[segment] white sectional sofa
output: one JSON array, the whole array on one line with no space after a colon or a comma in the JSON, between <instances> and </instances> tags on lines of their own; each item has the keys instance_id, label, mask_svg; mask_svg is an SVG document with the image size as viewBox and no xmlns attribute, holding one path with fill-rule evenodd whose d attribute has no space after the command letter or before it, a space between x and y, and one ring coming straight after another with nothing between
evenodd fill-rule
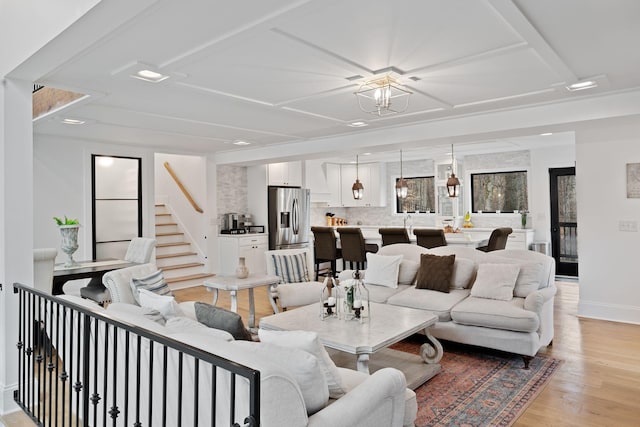
<instances>
[{"instance_id":1,"label":"white sectional sofa","mask_svg":"<svg viewBox=\"0 0 640 427\"><path fill-rule=\"evenodd\" d=\"M319 427L350 426L413 427L417 412L416 394L407 388L404 373L392 368L386 368L369 375L349 369L330 367L342 392L336 392L327 378L327 365L319 351L315 354L296 348L285 348L268 342L235 341L228 332L202 326L196 321L192 303L179 303L183 316L169 318L164 325L151 319L148 310L136 305L129 286L130 279L149 275L158 269L154 264L145 264L107 273L102 280L112 294L112 302L106 309L74 296L60 296L63 300L88 308L99 314L186 344L260 371L260 426L315 426ZM144 425L162 425L162 411L158 402L162 394L163 350L161 345L150 346L148 341L142 339L140 383L129 383L130 390L141 390L141 420ZM199 381L198 425L211 425L211 368L201 363ZM227 375L217 372L216 425L228 425L230 384ZM119 329L120 344L117 348L116 363L110 359L106 364L118 363L118 372L124 372L124 364L137 359L136 335L127 336L125 330ZM179 378L178 351L169 349L167 388L175 395ZM184 393L193 389L195 381L194 364L185 359L181 380ZM248 412L248 384L238 379L237 388L245 392L236 402L236 417ZM185 394L182 410L184 425L194 425L195 406ZM114 403L110 390L106 397L106 407L125 407L123 395L124 384L120 379L118 397ZM104 324L91 335L93 350L95 339L100 350L105 344ZM173 398L168 401L167 420L177 420L177 401ZM82 336L81 324L67 321L67 327L71 328L75 336ZM76 354L78 343L70 343L67 352L60 348L60 354ZM102 390L108 376L98 375L98 390ZM76 373L80 367L65 359L65 364ZM153 375L154 392L147 390L149 375ZM97 406L98 420L104 415L102 400ZM154 401L151 421L146 408L150 401ZM134 406L132 391L129 395L129 408ZM131 344L127 351L123 343L127 338ZM152 368L149 359L152 349L154 355ZM98 362L100 373L106 362ZM113 348L113 331L108 344ZM244 425L243 419L237 419L238 425ZM130 381L136 381L133 372ZM318 349L325 350L318 342Z\"/></svg>"},{"instance_id":2,"label":"white sectional sofa","mask_svg":"<svg viewBox=\"0 0 640 427\"><path fill-rule=\"evenodd\" d=\"M541 347L549 345L554 337L553 309L555 291L555 262L553 258L537 252L522 250L500 250L487 253L466 247L450 246L428 249L412 244L395 244L382 247L376 255L388 257L402 255L397 286L383 286L369 283L367 287L372 301L426 310L438 315L439 321L430 330L434 337L460 343L495 349L522 355L526 367ZM455 260L449 293L426 289L417 289L414 283L422 253L440 256L455 255ZM501 271L514 269L504 265L517 266L517 278L510 295L497 299L492 295L483 294L481 287L487 284L487 278L492 279L491 274L496 274L495 281L502 280ZM352 278L353 270L345 270L339 276L340 281ZM483 282L474 292L473 287L478 278ZM365 270L363 274L365 284L370 281Z\"/></svg>"}]
</instances>

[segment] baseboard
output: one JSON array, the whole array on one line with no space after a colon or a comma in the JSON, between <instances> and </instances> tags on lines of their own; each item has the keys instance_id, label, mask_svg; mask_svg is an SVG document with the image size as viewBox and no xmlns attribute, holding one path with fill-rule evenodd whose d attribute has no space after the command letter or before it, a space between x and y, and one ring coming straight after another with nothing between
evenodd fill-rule
<instances>
[{"instance_id":1,"label":"baseboard","mask_svg":"<svg viewBox=\"0 0 640 427\"><path fill-rule=\"evenodd\" d=\"M578 306L578 315L579 317L634 324L640 324L640 307L634 306L615 304L611 304L593 301L588 301L580 300Z\"/></svg>"},{"instance_id":2,"label":"baseboard","mask_svg":"<svg viewBox=\"0 0 640 427\"><path fill-rule=\"evenodd\" d=\"M14 393L18 388L18 384L16 383L8 386L0 385L1 389L0 398L0 416L15 412L20 410L20 408L16 403L14 399Z\"/></svg>"}]
</instances>

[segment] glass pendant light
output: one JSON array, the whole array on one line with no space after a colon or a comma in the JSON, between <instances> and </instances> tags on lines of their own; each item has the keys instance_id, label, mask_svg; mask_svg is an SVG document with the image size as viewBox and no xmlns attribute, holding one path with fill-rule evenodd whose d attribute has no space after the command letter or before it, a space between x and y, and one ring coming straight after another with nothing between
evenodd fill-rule
<instances>
[{"instance_id":1,"label":"glass pendant light","mask_svg":"<svg viewBox=\"0 0 640 427\"><path fill-rule=\"evenodd\" d=\"M447 181L446 185L448 194L449 197L454 198L459 196L460 183L459 179L455 176L454 169L454 160L453 145L452 143L451 156L452 154L451 170L451 174Z\"/></svg>"},{"instance_id":2,"label":"glass pendant light","mask_svg":"<svg viewBox=\"0 0 640 427\"><path fill-rule=\"evenodd\" d=\"M406 181L403 177L403 165L402 150L400 150L400 179L396 181L395 190L396 188L396 194L397 198L403 199L407 197L408 193L408 185Z\"/></svg>"},{"instance_id":3,"label":"glass pendant light","mask_svg":"<svg viewBox=\"0 0 640 427\"><path fill-rule=\"evenodd\" d=\"M363 198L363 193L364 189L363 185L359 180L359 173L358 168L359 164L358 155L356 157L356 180L353 185L352 188L352 192L354 199L358 200Z\"/></svg>"}]
</instances>

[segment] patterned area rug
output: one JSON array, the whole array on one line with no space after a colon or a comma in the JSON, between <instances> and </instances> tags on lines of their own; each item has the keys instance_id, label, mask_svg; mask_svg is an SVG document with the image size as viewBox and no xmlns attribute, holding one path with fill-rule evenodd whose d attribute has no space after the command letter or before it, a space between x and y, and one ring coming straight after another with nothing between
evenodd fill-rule
<instances>
[{"instance_id":1,"label":"patterned area rug","mask_svg":"<svg viewBox=\"0 0 640 427\"><path fill-rule=\"evenodd\" d=\"M443 371L416 390L418 407L416 427L439 426L460 426L469 427L492 426L511 426L527 407L544 388L552 375L562 362L554 358L538 355L531 361L529 370L524 370L522 358L518 356L444 342L445 352L441 363ZM415 336L407 339L390 348L415 353L425 337Z\"/></svg>"}]
</instances>

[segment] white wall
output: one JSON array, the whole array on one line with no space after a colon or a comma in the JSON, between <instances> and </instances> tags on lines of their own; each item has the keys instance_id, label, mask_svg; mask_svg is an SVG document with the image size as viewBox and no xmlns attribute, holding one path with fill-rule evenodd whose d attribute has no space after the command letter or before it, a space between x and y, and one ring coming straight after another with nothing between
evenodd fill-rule
<instances>
[{"instance_id":1,"label":"white wall","mask_svg":"<svg viewBox=\"0 0 640 427\"><path fill-rule=\"evenodd\" d=\"M58 262L65 260L66 256L60 249L60 236L52 217L66 215L71 218L77 218L82 226L79 232L79 247L73 258L78 260L92 259L91 247L92 241L91 230L92 226L91 203L91 155L95 154L134 157L142 158L143 236L154 237L154 199L153 150L148 149L70 140L35 136L34 141L34 190L33 247L58 247Z\"/></svg>"},{"instance_id":2,"label":"white wall","mask_svg":"<svg viewBox=\"0 0 640 427\"><path fill-rule=\"evenodd\" d=\"M618 230L619 220L640 222L640 199L626 199L626 163L640 163L640 123L637 119L635 125L617 123L576 133L576 173L578 209L578 238L580 293L578 312L581 316L636 323L640 323L640 265L638 258L640 243L640 232L623 232Z\"/></svg>"},{"instance_id":3,"label":"white wall","mask_svg":"<svg viewBox=\"0 0 640 427\"><path fill-rule=\"evenodd\" d=\"M178 222L200 255L204 257L207 252L207 245L206 238L208 231L208 219L211 215L211 211L207 211L207 162L205 157L170 154L155 154L155 201L161 203L166 203L175 215ZM201 213L197 212L184 195L165 167L164 162L167 162L197 204L205 212Z\"/></svg>"}]
</instances>

